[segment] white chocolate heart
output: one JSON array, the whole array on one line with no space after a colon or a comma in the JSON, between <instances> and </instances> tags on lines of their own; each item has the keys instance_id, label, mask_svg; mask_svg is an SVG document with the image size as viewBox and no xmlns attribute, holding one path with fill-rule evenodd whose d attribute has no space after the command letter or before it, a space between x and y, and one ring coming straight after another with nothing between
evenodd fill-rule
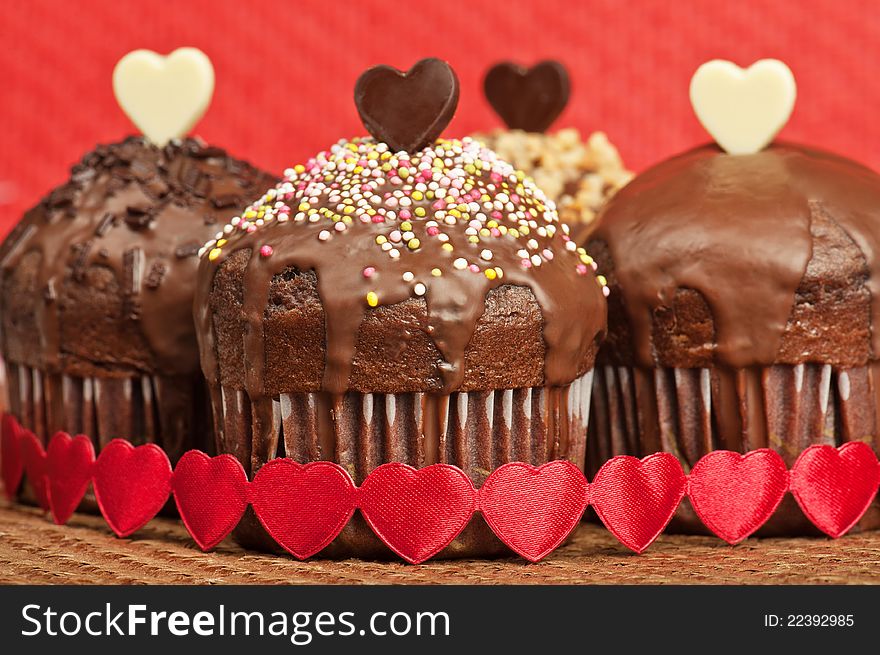
<instances>
[{"instance_id":1,"label":"white chocolate heart","mask_svg":"<svg viewBox=\"0 0 880 655\"><path fill-rule=\"evenodd\" d=\"M116 98L124 112L149 141L160 147L165 145L171 139L184 137L204 114L212 98L214 87L214 71L210 59L202 51L195 48L185 47L173 51L166 57L149 50L135 50L124 56L117 64L113 73L113 87Z\"/></svg>"},{"instance_id":2,"label":"white chocolate heart","mask_svg":"<svg viewBox=\"0 0 880 655\"><path fill-rule=\"evenodd\" d=\"M796 84L792 72L785 63L774 59L763 59L744 69L726 60L712 60L701 65L693 75L690 86L691 103L698 119L721 148L733 155L756 153L768 145L787 122L793 110L796 97Z\"/></svg>"}]
</instances>

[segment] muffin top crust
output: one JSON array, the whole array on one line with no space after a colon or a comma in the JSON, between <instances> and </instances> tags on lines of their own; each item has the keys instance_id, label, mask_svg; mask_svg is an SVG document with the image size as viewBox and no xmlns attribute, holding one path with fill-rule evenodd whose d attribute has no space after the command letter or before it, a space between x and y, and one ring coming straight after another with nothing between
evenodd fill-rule
<instances>
[{"instance_id":1,"label":"muffin top crust","mask_svg":"<svg viewBox=\"0 0 880 655\"><path fill-rule=\"evenodd\" d=\"M223 377L218 365L244 334L245 385L251 395L295 391L450 391L498 386L567 385L590 367L606 320L603 279L593 276L594 261L570 237L554 206L532 180L473 139L439 140L414 153L392 152L383 142L365 138L341 142L307 162L285 171L283 180L227 225L203 248L196 303L203 368L208 379L217 382ZM526 366L530 373L501 372L498 379L480 379L480 357L472 358L474 346L502 367L505 354L516 370L519 323L536 329L541 359ZM477 326L484 314L495 316L491 343L480 337ZM243 318L247 328L218 329L220 315ZM291 350L311 323L316 323L312 339L293 355ZM285 325L283 314L309 314Z\"/></svg>"},{"instance_id":2,"label":"muffin top crust","mask_svg":"<svg viewBox=\"0 0 880 655\"><path fill-rule=\"evenodd\" d=\"M137 372L173 375L198 372L198 353L191 310L200 245L257 193L277 179L197 139L174 140L161 149L138 137L130 137L118 143L98 146L72 168L70 180L53 190L28 212L0 246L3 353L11 361L76 375L126 375Z\"/></svg>"},{"instance_id":3,"label":"muffin top crust","mask_svg":"<svg viewBox=\"0 0 880 655\"><path fill-rule=\"evenodd\" d=\"M740 367L817 362L846 366L862 365L880 352L880 306L877 258L880 254L880 175L849 159L806 147L777 143L753 155L728 155L713 146L700 147L663 162L641 174L617 194L602 211L587 244L612 288L609 309L610 334L604 356L613 362L646 366L702 367L719 364Z\"/></svg>"}]
</instances>

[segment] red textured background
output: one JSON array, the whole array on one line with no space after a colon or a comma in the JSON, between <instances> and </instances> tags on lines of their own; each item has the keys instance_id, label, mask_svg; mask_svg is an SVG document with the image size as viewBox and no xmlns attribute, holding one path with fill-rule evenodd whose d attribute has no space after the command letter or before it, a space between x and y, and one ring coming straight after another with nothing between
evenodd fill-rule
<instances>
[{"instance_id":1,"label":"red textured background","mask_svg":"<svg viewBox=\"0 0 880 655\"><path fill-rule=\"evenodd\" d=\"M132 130L112 97L110 78L114 63L130 49L145 47L165 53L184 44L204 49L214 61L218 80L213 105L196 131L207 139L276 172L343 137L362 132L350 95L359 71L378 62L405 68L418 58L435 54L452 62L462 82L461 107L447 133L457 135L498 125L481 95L482 72L495 60L508 57L528 64L547 56L564 60L573 74L573 99L556 126L574 125L583 130L604 129L619 146L628 163L638 169L705 138L688 105L687 84L694 69L707 58L724 57L744 65L763 57L779 57L790 63L799 83L799 103L783 136L831 148L880 168L880 78L880 5L852 0L757 0L673 2L666 0L554 0L493 2L374 0L352 2L257 0L234 2L230 0L3 0L0 24L0 233L7 231L23 209L64 178L70 165L97 142L118 139Z\"/></svg>"}]
</instances>

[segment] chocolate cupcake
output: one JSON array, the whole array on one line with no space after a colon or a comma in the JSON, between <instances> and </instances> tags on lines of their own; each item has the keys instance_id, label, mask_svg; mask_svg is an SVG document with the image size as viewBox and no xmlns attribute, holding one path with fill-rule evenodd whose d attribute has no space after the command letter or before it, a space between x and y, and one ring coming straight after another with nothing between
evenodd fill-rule
<instances>
[{"instance_id":1,"label":"chocolate cupcake","mask_svg":"<svg viewBox=\"0 0 880 655\"><path fill-rule=\"evenodd\" d=\"M225 227L223 239L206 244L200 269L196 305L203 369L210 385L219 444L239 459L251 476L271 458L286 456L300 462L328 460L341 464L358 484L379 464L398 461L420 468L440 461L458 466L479 486L493 469L511 460L539 464L559 458L583 465L592 366L605 325L605 301L586 254L573 243L550 202L534 183L475 140L439 140L403 152L370 138L342 141L303 165L287 170L283 181ZM357 514L324 555L387 556L389 552ZM442 554L446 556L484 556L508 551L477 517ZM248 546L267 547L270 541L252 516L238 527L237 538ZM428 60L440 77L445 63Z\"/></svg>"},{"instance_id":2,"label":"chocolate cupcake","mask_svg":"<svg viewBox=\"0 0 880 655\"><path fill-rule=\"evenodd\" d=\"M625 168L618 151L602 131L593 132L584 140L577 128L567 127L552 133L546 132L566 106L570 93L569 77L565 67L558 61L543 61L528 70L509 62L499 62L487 72L484 82L485 97L508 127L487 133L474 135L502 158L532 177L545 194L556 202L560 219L571 226L573 237L577 240L587 232L598 211L611 196L631 179L634 174Z\"/></svg>"},{"instance_id":3,"label":"chocolate cupcake","mask_svg":"<svg viewBox=\"0 0 880 655\"><path fill-rule=\"evenodd\" d=\"M45 440L59 430L92 436L97 448L116 437L160 444L174 461L189 447L208 448L205 440L210 438L210 414L198 363L198 351L191 311L200 246L274 178L196 139L176 140L161 148L133 136L119 143L99 146L73 167L69 181L56 188L26 214L0 247L0 315L2 319L2 352L8 375L11 411L24 426Z\"/></svg>"},{"instance_id":4,"label":"chocolate cupcake","mask_svg":"<svg viewBox=\"0 0 880 655\"><path fill-rule=\"evenodd\" d=\"M590 428L590 469L616 454L645 455L659 450L676 454L687 468L714 448L743 452L772 447L790 466L807 446L861 440L880 448L880 363L880 262L880 176L856 162L818 150L790 144L777 144L754 154L730 155L713 146L700 147L659 164L639 175L606 205L587 244L609 284L609 337L600 355L594 383L594 413ZM759 534L798 534L816 531L789 496ZM680 509L673 526L688 531L705 530L686 502ZM862 519L861 528L880 527L880 512L875 504Z\"/></svg>"}]
</instances>

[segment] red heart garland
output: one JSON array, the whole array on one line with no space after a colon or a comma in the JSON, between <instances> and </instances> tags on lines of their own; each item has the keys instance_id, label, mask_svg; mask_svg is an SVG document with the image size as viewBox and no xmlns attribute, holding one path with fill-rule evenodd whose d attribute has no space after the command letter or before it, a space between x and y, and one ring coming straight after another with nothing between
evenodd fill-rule
<instances>
[{"instance_id":1,"label":"red heart garland","mask_svg":"<svg viewBox=\"0 0 880 655\"><path fill-rule=\"evenodd\" d=\"M47 451L47 471L49 498L49 504L55 523L61 525L67 522L80 503L91 481L92 471L95 455L91 440L82 434L72 438L67 433L59 432L51 438Z\"/></svg>"},{"instance_id":2,"label":"red heart garland","mask_svg":"<svg viewBox=\"0 0 880 655\"><path fill-rule=\"evenodd\" d=\"M350 478L343 468L332 462L315 462L303 465L286 458L271 460L256 473L251 488L252 504L258 519L274 540L297 559L305 559L315 554L331 543L352 517L355 507L355 488Z\"/></svg>"},{"instance_id":3,"label":"red heart garland","mask_svg":"<svg viewBox=\"0 0 880 655\"><path fill-rule=\"evenodd\" d=\"M39 505L44 511L49 509L47 477L47 460L46 453L40 441L32 431L22 428L19 435L19 447L26 475Z\"/></svg>"},{"instance_id":4,"label":"red heart garland","mask_svg":"<svg viewBox=\"0 0 880 655\"><path fill-rule=\"evenodd\" d=\"M479 508L493 532L510 548L528 560L536 562L558 547L578 524L588 504L588 486L580 470L569 461L554 461L537 467L522 463L512 463L496 469L486 480L478 492Z\"/></svg>"},{"instance_id":5,"label":"red heart garland","mask_svg":"<svg viewBox=\"0 0 880 655\"><path fill-rule=\"evenodd\" d=\"M501 540L525 558L536 561L558 546L579 519L589 496L605 525L623 544L640 553L662 532L687 490L700 519L717 535L733 544L745 538L771 516L789 486L804 512L820 529L835 538L845 533L863 516L880 486L880 463L868 444L853 441L840 447L812 446L803 452L789 475L779 455L765 449L743 455L718 450L703 457L686 479L675 456L662 452L642 459L620 455L605 463L590 486L573 464L559 460L536 468L524 463L511 463L493 471L478 493L462 470L441 463L419 470L397 462L378 467L358 490L342 467L324 461L303 466L287 459L270 461L250 484L240 464L230 454L212 458L196 450L186 454L173 475L166 455L155 444L137 448L122 440L112 441L96 461L89 438L56 433L45 452L38 438L7 414L0 425L0 474L8 495L13 496L25 472L40 504L51 509L57 523L66 521L82 498L92 474L99 506L111 528L121 537L132 533L158 513L173 488L183 521L201 548L209 549L229 534L250 501L264 526L279 543L295 556L305 558L321 550L337 536L359 505L371 529L395 552L412 564L426 560L445 548L465 526L478 508Z\"/></svg>"},{"instance_id":6,"label":"red heart garland","mask_svg":"<svg viewBox=\"0 0 880 655\"><path fill-rule=\"evenodd\" d=\"M781 503L788 486L788 471L784 461L776 452L768 449L759 449L743 455L729 451L714 451L701 458L691 471L689 486L689 498L694 509L704 524L718 536L731 544L736 544L748 537L767 521Z\"/></svg>"},{"instance_id":7,"label":"red heart garland","mask_svg":"<svg viewBox=\"0 0 880 655\"><path fill-rule=\"evenodd\" d=\"M190 534L202 550L207 551L221 542L239 522L247 507L249 483L245 472L238 460L233 455L225 454L212 458L200 451L192 450L184 454L175 468L172 480L172 488L176 504L182 520Z\"/></svg>"},{"instance_id":8,"label":"red heart garland","mask_svg":"<svg viewBox=\"0 0 880 655\"><path fill-rule=\"evenodd\" d=\"M24 473L24 467L20 451L19 442L20 428L15 418L10 414L4 414L0 426L0 476L2 480L6 497L10 500L14 499Z\"/></svg>"},{"instance_id":9,"label":"red heart garland","mask_svg":"<svg viewBox=\"0 0 880 655\"><path fill-rule=\"evenodd\" d=\"M469 478L458 468L445 464L435 464L418 470L402 463L388 463L374 469L363 483L360 492L362 514L376 535L397 554L410 563L420 563L435 555L452 542L470 520L475 508L476 492Z\"/></svg>"},{"instance_id":10,"label":"red heart garland","mask_svg":"<svg viewBox=\"0 0 880 655\"><path fill-rule=\"evenodd\" d=\"M102 514L110 527L120 537L129 536L151 520L165 504L171 491L172 468L163 450L153 443L136 447L123 439L114 439L101 452L95 464L93 482L96 499Z\"/></svg>"},{"instance_id":11,"label":"red heart garland","mask_svg":"<svg viewBox=\"0 0 880 655\"><path fill-rule=\"evenodd\" d=\"M659 535L670 521L686 490L686 478L676 457L669 453L656 453L641 460L630 456L619 456L605 462L598 472L591 486L591 501L601 520L620 542L638 553L644 551Z\"/></svg>"},{"instance_id":12,"label":"red heart garland","mask_svg":"<svg viewBox=\"0 0 880 655\"><path fill-rule=\"evenodd\" d=\"M791 471L791 490L804 513L818 528L833 538L839 537L851 529L861 518L873 500L880 483L880 465L871 447L861 442L849 442L837 448L826 445L811 446L800 455Z\"/></svg>"}]
</instances>

